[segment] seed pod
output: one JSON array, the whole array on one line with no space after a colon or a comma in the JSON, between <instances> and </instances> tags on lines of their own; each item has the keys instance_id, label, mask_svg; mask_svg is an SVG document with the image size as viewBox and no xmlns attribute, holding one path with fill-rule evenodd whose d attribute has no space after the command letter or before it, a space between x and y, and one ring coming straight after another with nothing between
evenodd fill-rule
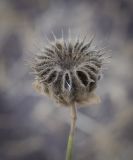
<instances>
[{"instance_id":1,"label":"seed pod","mask_svg":"<svg viewBox=\"0 0 133 160\"><path fill-rule=\"evenodd\" d=\"M43 92L52 97L57 102L66 106L70 106L75 103L80 103L87 102L92 103L91 101L92 99L95 104L95 100L99 100L97 96L94 93L97 83L102 72L103 65L105 61L103 50L97 49L91 49L92 42L92 38L89 42L85 42L85 39L81 40L81 42L78 38L76 41L69 40L68 42L62 39L63 40L57 39L55 37L55 41L50 43L49 46L46 46L44 51L39 55L35 55L33 58L32 65L32 69L36 79L37 83L37 88L41 88L41 92Z\"/></svg>"}]
</instances>

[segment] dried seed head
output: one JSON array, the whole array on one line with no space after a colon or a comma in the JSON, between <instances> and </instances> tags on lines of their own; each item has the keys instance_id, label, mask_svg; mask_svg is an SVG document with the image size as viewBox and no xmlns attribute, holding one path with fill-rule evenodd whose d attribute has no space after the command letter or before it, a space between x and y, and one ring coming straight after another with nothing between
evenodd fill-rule
<instances>
[{"instance_id":1,"label":"dried seed head","mask_svg":"<svg viewBox=\"0 0 133 160\"><path fill-rule=\"evenodd\" d=\"M35 78L36 80L34 84L35 88L40 92L46 93L48 95L54 98L57 102L66 105L64 106L69 106L76 102L77 103L90 102L90 104L92 99L94 104L94 99L99 100L97 96L95 96L94 91L97 85L97 81L98 81L101 75L102 68L106 57L105 58L103 50L94 49L93 50L91 46L93 38L89 42L85 42L85 38L80 41L79 39L75 40L76 41L68 40L67 42L63 39L59 39L58 41L54 35L55 41L50 43L48 47L47 45L44 50L40 54L33 57L32 66L33 73L35 74Z\"/></svg>"}]
</instances>

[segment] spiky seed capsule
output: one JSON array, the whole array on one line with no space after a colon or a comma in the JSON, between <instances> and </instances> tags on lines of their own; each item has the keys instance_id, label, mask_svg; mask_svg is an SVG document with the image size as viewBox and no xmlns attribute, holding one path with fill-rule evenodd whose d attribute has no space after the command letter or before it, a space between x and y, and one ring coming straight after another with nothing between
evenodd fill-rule
<instances>
[{"instance_id":1,"label":"spiky seed capsule","mask_svg":"<svg viewBox=\"0 0 133 160\"><path fill-rule=\"evenodd\" d=\"M105 58L102 50L95 49L91 49L92 40L86 44L85 39L81 40L81 42L78 38L76 41L70 41L66 42L64 39L60 40L54 40L56 41L50 43L49 46L46 46L44 51L38 55L33 56L32 68L34 72L36 81L35 82L35 86L38 90L47 94L48 95L53 97L57 102L66 105L64 106L69 106L76 102L77 103L81 103L93 100L97 98L94 93L94 91L97 85L97 81L98 81L101 73L103 62Z\"/></svg>"}]
</instances>

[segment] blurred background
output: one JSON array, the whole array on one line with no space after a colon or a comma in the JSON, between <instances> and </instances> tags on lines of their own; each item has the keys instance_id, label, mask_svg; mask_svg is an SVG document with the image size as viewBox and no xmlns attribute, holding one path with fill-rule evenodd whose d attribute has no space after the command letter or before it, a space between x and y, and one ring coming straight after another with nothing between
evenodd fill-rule
<instances>
[{"instance_id":1,"label":"blurred background","mask_svg":"<svg viewBox=\"0 0 133 160\"><path fill-rule=\"evenodd\" d=\"M68 108L58 107L47 97L42 96L36 93L32 88L33 76L29 74L29 69L25 62L25 58L29 56L42 46L41 45L45 46L45 34L52 40L51 31L53 31L58 38L61 36L61 28L64 32L64 37L68 36L68 28L70 28L74 36L80 33L84 35L88 32L88 40L93 33L95 33L95 44L102 46L108 46L112 53L112 60L104 74L104 78L100 81L97 89L97 93L101 98L101 104L78 109L78 120L75 141L74 156L74 160L133 160L133 105L133 74L132 70L133 64L133 0L55 0L0 0L0 160L63 160L65 156L66 144L69 131L70 116Z\"/></svg>"}]
</instances>

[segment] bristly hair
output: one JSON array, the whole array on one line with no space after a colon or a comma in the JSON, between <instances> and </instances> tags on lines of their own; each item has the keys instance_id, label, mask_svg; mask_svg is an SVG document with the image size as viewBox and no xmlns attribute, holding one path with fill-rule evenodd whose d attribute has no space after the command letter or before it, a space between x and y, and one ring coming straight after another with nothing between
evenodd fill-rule
<instances>
[{"instance_id":1,"label":"bristly hair","mask_svg":"<svg viewBox=\"0 0 133 160\"><path fill-rule=\"evenodd\" d=\"M92 45L93 38L87 43L85 37L81 40L78 38L73 41L70 37L66 42L62 35L62 39L57 39L53 32L54 41L50 42L47 46L43 47L46 49L39 54L34 55L31 63L31 67L35 76L36 81L34 83L37 90L45 93L55 99L58 103L63 104L66 106L70 106L74 103L82 103L90 100L92 96L97 85L97 83L100 78L103 68L104 64L109 57L107 57L105 49L92 49L91 45Z\"/></svg>"}]
</instances>

